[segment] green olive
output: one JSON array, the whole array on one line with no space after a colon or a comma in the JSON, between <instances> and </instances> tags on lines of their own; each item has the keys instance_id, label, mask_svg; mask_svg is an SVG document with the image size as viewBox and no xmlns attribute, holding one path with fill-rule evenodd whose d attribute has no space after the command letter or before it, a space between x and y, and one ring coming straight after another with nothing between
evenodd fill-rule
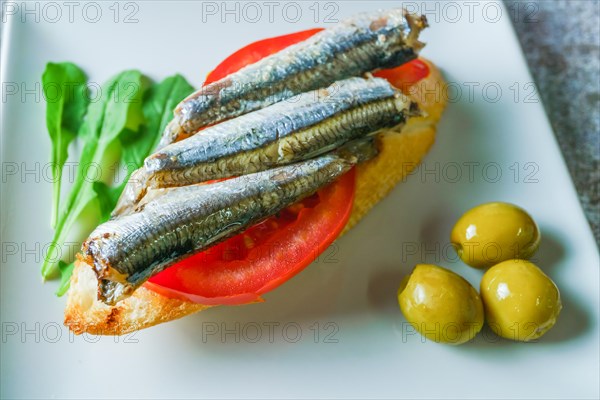
<instances>
[{"instance_id":1,"label":"green olive","mask_svg":"<svg viewBox=\"0 0 600 400\"><path fill-rule=\"evenodd\" d=\"M512 204L499 202L493 202L480 205L471 209L461 216L455 225L451 233L451 242L461 259L467 264L476 268L487 268L500 262L510 259L528 259L537 251L541 238L539 230L535 222L529 214L521 208Z\"/></svg>"},{"instance_id":2,"label":"green olive","mask_svg":"<svg viewBox=\"0 0 600 400\"><path fill-rule=\"evenodd\" d=\"M479 294L465 279L453 272L438 266L426 264L418 264L407 278L403 279L398 292L398 299L400 308L406 319L419 333L432 340L440 343L459 344L469 341L481 330L483 323L483 306Z\"/></svg>"},{"instance_id":3,"label":"green olive","mask_svg":"<svg viewBox=\"0 0 600 400\"><path fill-rule=\"evenodd\" d=\"M519 341L529 341L540 337L553 327L562 308L559 291L555 283L534 264L525 260L509 260L498 264L489 269L483 276L480 289L488 324L495 333L502 337Z\"/></svg>"}]
</instances>

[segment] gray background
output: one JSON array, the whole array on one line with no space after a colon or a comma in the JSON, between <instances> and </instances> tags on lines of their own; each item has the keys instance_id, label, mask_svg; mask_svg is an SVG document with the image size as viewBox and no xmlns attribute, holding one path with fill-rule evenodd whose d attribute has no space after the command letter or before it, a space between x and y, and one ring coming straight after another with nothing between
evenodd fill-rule
<instances>
[{"instance_id":1,"label":"gray background","mask_svg":"<svg viewBox=\"0 0 600 400\"><path fill-rule=\"evenodd\" d=\"M600 243L600 24L600 2L596 0L504 0L511 16L524 53L548 114L584 209L597 243Z\"/></svg>"},{"instance_id":2,"label":"gray background","mask_svg":"<svg viewBox=\"0 0 600 400\"><path fill-rule=\"evenodd\" d=\"M576 187L582 204L595 236L596 242L600 243L600 33L600 2L596 0L572 0L522 1L504 0L513 18L513 23L531 71ZM521 13L518 18L514 17L517 6ZM524 17L531 12L532 18Z\"/></svg>"}]
</instances>

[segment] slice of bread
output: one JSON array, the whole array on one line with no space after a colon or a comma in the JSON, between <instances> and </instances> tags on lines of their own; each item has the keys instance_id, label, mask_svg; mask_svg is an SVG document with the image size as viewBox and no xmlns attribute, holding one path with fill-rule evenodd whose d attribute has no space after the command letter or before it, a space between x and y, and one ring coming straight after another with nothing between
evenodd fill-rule
<instances>
[{"instance_id":1,"label":"slice of bread","mask_svg":"<svg viewBox=\"0 0 600 400\"><path fill-rule=\"evenodd\" d=\"M369 210L389 193L397 183L404 179L418 164L428 151L435 139L436 126L446 105L446 86L439 70L431 62L426 61L431 71L429 76L411 88L410 95L418 102L427 115L411 120L402 130L402 134L383 134L380 154L373 160L358 166L356 193L351 217L343 233L355 225ZM97 281L92 267L78 260L71 280L65 312L65 323L74 333L79 334L86 332L90 334L120 335L179 318L205 309L210 306L169 298L143 287L136 290L133 295L114 306L108 306L96 299Z\"/></svg>"}]
</instances>

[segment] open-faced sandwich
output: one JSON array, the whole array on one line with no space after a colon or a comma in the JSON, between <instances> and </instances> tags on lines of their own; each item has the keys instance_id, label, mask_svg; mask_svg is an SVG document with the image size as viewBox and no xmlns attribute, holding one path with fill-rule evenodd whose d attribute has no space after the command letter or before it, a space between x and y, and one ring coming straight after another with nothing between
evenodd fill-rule
<instances>
[{"instance_id":1,"label":"open-faced sandwich","mask_svg":"<svg viewBox=\"0 0 600 400\"><path fill-rule=\"evenodd\" d=\"M314 29L255 43L230 56L209 75L204 87L179 103L157 150L145 159L144 166L133 174L109 221L97 227L84 243L71 280L64 322L76 333L122 334L188 315L212 306L252 303L303 269L342 234L353 226L419 163L434 141L435 131L445 105L445 86L438 69L418 54L424 44L418 40L420 32L428 25L425 18L397 9L355 16L327 29Z\"/></svg>"}]
</instances>

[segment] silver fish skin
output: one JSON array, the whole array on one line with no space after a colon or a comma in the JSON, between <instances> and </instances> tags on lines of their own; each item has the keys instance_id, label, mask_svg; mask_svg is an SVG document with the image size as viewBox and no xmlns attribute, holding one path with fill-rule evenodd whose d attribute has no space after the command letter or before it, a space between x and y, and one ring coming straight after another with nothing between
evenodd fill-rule
<instances>
[{"instance_id":1,"label":"silver fish skin","mask_svg":"<svg viewBox=\"0 0 600 400\"><path fill-rule=\"evenodd\" d=\"M419 34L428 25L425 17L412 14L403 9L392 9L356 15L303 41L245 67L220 80L207 85L185 99L175 108L173 121L166 128L158 148L192 135L204 127L266 106L291 97L297 94L323 87L337 81L383 68L391 68L415 59L423 45L418 39Z\"/></svg>"},{"instance_id":2,"label":"silver fish skin","mask_svg":"<svg viewBox=\"0 0 600 400\"><path fill-rule=\"evenodd\" d=\"M305 161L208 185L192 185L179 188L157 189L164 192L148 196L152 200L142 203L134 213L111 220L97 227L83 245L81 258L93 268L98 278L98 299L112 306L127 297L150 277L183 258L206 249L238 233L310 195L335 180L359 162L374 157L377 152L374 138L365 140L353 142L336 151Z\"/></svg>"},{"instance_id":3,"label":"silver fish skin","mask_svg":"<svg viewBox=\"0 0 600 400\"><path fill-rule=\"evenodd\" d=\"M419 114L417 105L382 78L350 78L335 83L326 88L304 93L293 100L289 99L205 129L202 133L172 144L147 157L143 167L133 175L113 214L114 216L128 214L149 189L181 186L247 174L303 160L325 153L350 141L375 133L379 130L403 125L409 117Z\"/></svg>"},{"instance_id":4,"label":"silver fish skin","mask_svg":"<svg viewBox=\"0 0 600 400\"><path fill-rule=\"evenodd\" d=\"M329 146L335 146L357 138L362 135L403 123L411 115L416 113L416 104L393 87L388 81L378 78L367 79L351 78L333 84L327 88L301 94L294 100L286 100L205 129L201 134L170 145L149 156L144 163L145 170L149 175L162 173L162 179L157 179L159 187L177 186L250 173L303 159L309 154L317 155L319 151L326 152ZM269 151L262 151L259 157L249 157L249 152L276 143Z\"/></svg>"}]
</instances>

